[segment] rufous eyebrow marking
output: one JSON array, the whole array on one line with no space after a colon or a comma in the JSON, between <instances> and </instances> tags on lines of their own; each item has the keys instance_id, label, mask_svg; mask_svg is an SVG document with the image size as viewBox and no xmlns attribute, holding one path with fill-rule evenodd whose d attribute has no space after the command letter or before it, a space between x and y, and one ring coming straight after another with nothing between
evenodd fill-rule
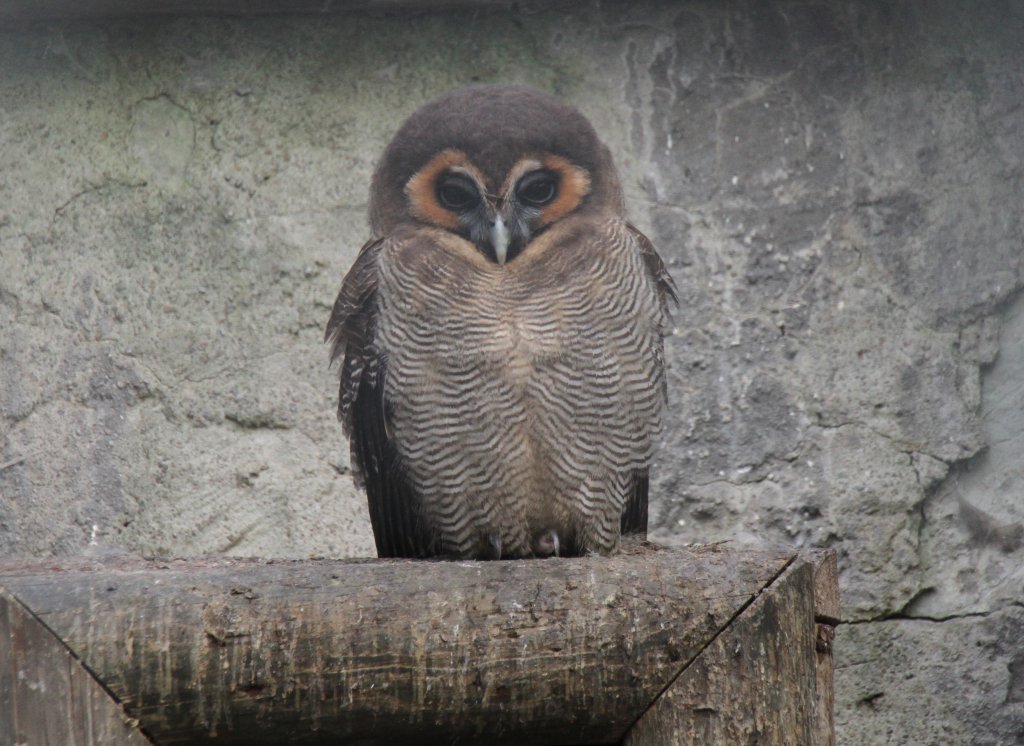
<instances>
[{"instance_id":1,"label":"rufous eyebrow marking","mask_svg":"<svg viewBox=\"0 0 1024 746\"><path fill-rule=\"evenodd\" d=\"M406 183L404 190L409 202L411 212L417 217L424 221L453 231L458 229L458 219L456 214L442 206L437 199L436 190L437 179L447 171L463 173L475 181L482 194L485 189L485 182L481 173L474 167L465 153L456 149L449 148L441 151L416 172Z\"/></svg>"},{"instance_id":2,"label":"rufous eyebrow marking","mask_svg":"<svg viewBox=\"0 0 1024 746\"><path fill-rule=\"evenodd\" d=\"M537 223L537 228L546 227L579 207L591 189L591 179L587 170L558 155L548 154L540 160L541 167L559 176L558 190L554 200L543 209Z\"/></svg>"}]
</instances>

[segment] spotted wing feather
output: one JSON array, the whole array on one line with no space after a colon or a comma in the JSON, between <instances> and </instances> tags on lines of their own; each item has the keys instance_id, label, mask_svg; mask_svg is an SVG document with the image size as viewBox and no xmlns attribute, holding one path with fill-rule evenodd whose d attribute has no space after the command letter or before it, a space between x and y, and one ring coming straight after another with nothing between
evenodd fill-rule
<instances>
[{"instance_id":1,"label":"spotted wing feather","mask_svg":"<svg viewBox=\"0 0 1024 746\"><path fill-rule=\"evenodd\" d=\"M436 554L433 540L420 519L420 497L402 470L399 456L389 436L387 403L384 394L384 383L387 372L386 362L375 344L378 281L377 262L384 239L375 239L364 245L342 285L326 329L325 340L331 344L331 362L341 361L338 416L350 441L351 462L356 484L366 490L370 515L379 557L426 557Z\"/></svg>"}]
</instances>

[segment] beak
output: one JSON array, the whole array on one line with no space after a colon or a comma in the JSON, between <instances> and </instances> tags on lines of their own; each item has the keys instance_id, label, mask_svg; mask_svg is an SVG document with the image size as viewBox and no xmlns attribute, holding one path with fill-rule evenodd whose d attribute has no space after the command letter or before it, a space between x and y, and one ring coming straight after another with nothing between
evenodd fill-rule
<instances>
[{"instance_id":1,"label":"beak","mask_svg":"<svg viewBox=\"0 0 1024 746\"><path fill-rule=\"evenodd\" d=\"M498 264L502 265L506 262L509 240L509 232L502 218L499 214L493 224L491 230L491 242Z\"/></svg>"}]
</instances>

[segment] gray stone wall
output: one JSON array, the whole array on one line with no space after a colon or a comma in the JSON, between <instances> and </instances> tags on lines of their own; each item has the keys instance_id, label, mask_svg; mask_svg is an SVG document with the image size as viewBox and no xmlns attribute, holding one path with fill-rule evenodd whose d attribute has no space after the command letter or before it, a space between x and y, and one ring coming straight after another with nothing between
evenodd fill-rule
<instances>
[{"instance_id":1,"label":"gray stone wall","mask_svg":"<svg viewBox=\"0 0 1024 746\"><path fill-rule=\"evenodd\" d=\"M365 237L366 190L375 159L403 116L437 93L475 81L524 82L555 93L588 113L617 156L632 215L659 245L679 286L682 303L669 341L671 411L653 485L652 538L667 543L720 541L828 546L839 550L845 618L837 639L839 728L843 744L1011 744L1024 742L1024 227L1024 7L1014 2L915 2L666 3L304 17L50 22L0 29L0 555L74 553L108 547L159 555L367 556L373 549L364 502L352 487L321 335L337 286Z\"/></svg>"}]
</instances>

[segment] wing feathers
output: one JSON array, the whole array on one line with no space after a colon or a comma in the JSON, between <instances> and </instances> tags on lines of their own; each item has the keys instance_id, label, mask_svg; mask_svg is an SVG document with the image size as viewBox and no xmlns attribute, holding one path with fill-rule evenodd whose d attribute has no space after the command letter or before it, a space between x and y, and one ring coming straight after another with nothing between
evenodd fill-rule
<instances>
[{"instance_id":1,"label":"wing feathers","mask_svg":"<svg viewBox=\"0 0 1024 746\"><path fill-rule=\"evenodd\" d=\"M678 307L678 298L676 285L652 243L642 232L630 223L626 221L626 226L631 236L636 240L640 255L650 276L654 280L662 305L662 310L667 316L670 310L669 305Z\"/></svg>"},{"instance_id":2,"label":"wing feathers","mask_svg":"<svg viewBox=\"0 0 1024 746\"><path fill-rule=\"evenodd\" d=\"M378 284L377 263L384 239L375 239L364 245L342 285L325 332L325 341L331 344L331 363L341 358L338 415L350 440L352 469L357 486L365 489L379 557L425 557L437 554L431 535L420 519L420 497L408 482L401 467L399 456L388 435L386 402L383 395L386 366L374 344Z\"/></svg>"}]
</instances>

